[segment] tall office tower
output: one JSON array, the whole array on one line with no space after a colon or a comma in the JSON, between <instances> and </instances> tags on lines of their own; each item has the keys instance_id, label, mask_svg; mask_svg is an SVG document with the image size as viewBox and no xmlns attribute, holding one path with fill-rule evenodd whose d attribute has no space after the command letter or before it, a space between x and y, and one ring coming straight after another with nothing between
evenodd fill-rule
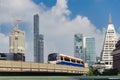
<instances>
[{"instance_id":1,"label":"tall office tower","mask_svg":"<svg viewBox=\"0 0 120 80\"><path fill-rule=\"evenodd\" d=\"M18 30L18 25L19 21L18 19L16 24L15 27L11 33L9 38L9 42L10 50L9 49L10 53L25 53L25 32L19 29Z\"/></svg>"},{"instance_id":2,"label":"tall office tower","mask_svg":"<svg viewBox=\"0 0 120 80\"><path fill-rule=\"evenodd\" d=\"M113 50L114 48L115 50L115 45L117 41L117 36L115 31L114 26L112 23L111 15L109 15L109 22L107 30L105 36L104 40L103 47L101 54L101 63L105 63L106 68L112 68L113 60L113 58L111 54Z\"/></svg>"},{"instance_id":3,"label":"tall office tower","mask_svg":"<svg viewBox=\"0 0 120 80\"><path fill-rule=\"evenodd\" d=\"M86 40L86 49L85 58L85 62L89 63L89 66L91 66L95 63L96 59L95 48L95 38L89 37L87 37Z\"/></svg>"},{"instance_id":4,"label":"tall office tower","mask_svg":"<svg viewBox=\"0 0 120 80\"><path fill-rule=\"evenodd\" d=\"M35 15L34 16L34 61L39 63L43 63L44 61L44 57L43 50L44 46L42 45L44 45L43 40L43 35L40 35L39 32L39 15L37 14Z\"/></svg>"},{"instance_id":5,"label":"tall office tower","mask_svg":"<svg viewBox=\"0 0 120 80\"><path fill-rule=\"evenodd\" d=\"M84 34L78 34L80 33L74 35L74 57L82 59L85 61L85 44L84 46L85 41L83 35Z\"/></svg>"}]
</instances>

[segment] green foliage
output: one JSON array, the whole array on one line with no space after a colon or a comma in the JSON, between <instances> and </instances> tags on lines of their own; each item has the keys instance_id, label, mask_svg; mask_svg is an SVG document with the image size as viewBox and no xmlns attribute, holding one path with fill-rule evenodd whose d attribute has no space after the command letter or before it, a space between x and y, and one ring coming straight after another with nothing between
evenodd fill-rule
<instances>
[{"instance_id":1,"label":"green foliage","mask_svg":"<svg viewBox=\"0 0 120 80\"><path fill-rule=\"evenodd\" d=\"M119 72L117 76L120 76L120 74Z\"/></svg>"},{"instance_id":2,"label":"green foliage","mask_svg":"<svg viewBox=\"0 0 120 80\"><path fill-rule=\"evenodd\" d=\"M101 75L101 73L99 72L97 68L91 68L88 75L91 76Z\"/></svg>"},{"instance_id":3,"label":"green foliage","mask_svg":"<svg viewBox=\"0 0 120 80\"><path fill-rule=\"evenodd\" d=\"M116 75L120 76L120 72L116 69L105 69L101 74L97 68L90 68L88 75L89 76L96 76L100 75L107 76L118 76Z\"/></svg>"},{"instance_id":4,"label":"green foliage","mask_svg":"<svg viewBox=\"0 0 120 80\"><path fill-rule=\"evenodd\" d=\"M120 72L116 69L105 69L102 74L103 75L118 75L118 72Z\"/></svg>"}]
</instances>

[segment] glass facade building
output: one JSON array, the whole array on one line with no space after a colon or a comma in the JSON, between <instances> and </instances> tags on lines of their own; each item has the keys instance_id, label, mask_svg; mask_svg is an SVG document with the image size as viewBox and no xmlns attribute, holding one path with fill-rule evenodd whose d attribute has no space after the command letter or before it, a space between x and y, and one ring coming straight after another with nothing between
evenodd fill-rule
<instances>
[{"instance_id":1,"label":"glass facade building","mask_svg":"<svg viewBox=\"0 0 120 80\"><path fill-rule=\"evenodd\" d=\"M89 66L91 66L95 63L96 59L95 48L95 38L86 38L86 53L85 57L86 55L85 59L86 57L85 62L89 63Z\"/></svg>"}]
</instances>

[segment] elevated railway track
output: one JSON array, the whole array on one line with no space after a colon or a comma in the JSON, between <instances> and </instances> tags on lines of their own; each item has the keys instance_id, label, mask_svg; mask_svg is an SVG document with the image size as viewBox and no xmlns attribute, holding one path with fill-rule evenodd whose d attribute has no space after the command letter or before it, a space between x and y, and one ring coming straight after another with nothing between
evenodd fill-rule
<instances>
[{"instance_id":1,"label":"elevated railway track","mask_svg":"<svg viewBox=\"0 0 120 80\"><path fill-rule=\"evenodd\" d=\"M7 75L5 74L9 75L16 74L20 75L18 74L23 75L62 75L60 74L64 75L68 75L66 74L71 75L80 75L87 74L89 70L88 68L84 67L80 67L68 66L62 65L50 64L40 63L26 62L12 61L8 61L0 60L0 75Z\"/></svg>"}]
</instances>

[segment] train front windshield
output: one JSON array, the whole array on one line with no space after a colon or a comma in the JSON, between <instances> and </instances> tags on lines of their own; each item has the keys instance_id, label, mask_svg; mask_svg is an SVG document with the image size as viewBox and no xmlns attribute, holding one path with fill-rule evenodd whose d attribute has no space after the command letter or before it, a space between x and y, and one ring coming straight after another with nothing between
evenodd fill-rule
<instances>
[{"instance_id":1,"label":"train front windshield","mask_svg":"<svg viewBox=\"0 0 120 80\"><path fill-rule=\"evenodd\" d=\"M57 54L53 53L54 54L49 54L48 59L48 61L53 61L57 60Z\"/></svg>"}]
</instances>

